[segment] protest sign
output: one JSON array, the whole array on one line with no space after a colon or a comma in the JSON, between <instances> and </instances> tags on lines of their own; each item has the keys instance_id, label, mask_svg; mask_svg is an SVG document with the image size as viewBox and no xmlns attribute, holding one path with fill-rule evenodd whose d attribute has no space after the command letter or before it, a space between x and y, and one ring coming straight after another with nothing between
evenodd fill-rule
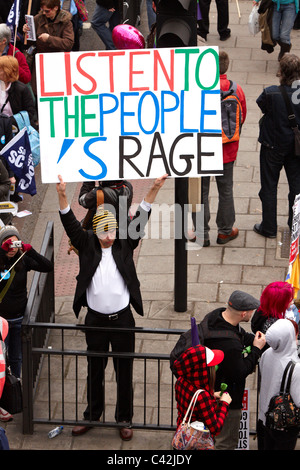
<instances>
[{"instance_id":1,"label":"protest sign","mask_svg":"<svg viewBox=\"0 0 300 470\"><path fill-rule=\"evenodd\" d=\"M38 54L36 60L42 179L43 183L56 182L58 173L62 175L65 181L101 180L154 178L168 172L172 177L194 177L223 174L218 47L192 47L188 48L176 48L133 50L83 51L67 53L56 53Z\"/></svg>"}]
</instances>

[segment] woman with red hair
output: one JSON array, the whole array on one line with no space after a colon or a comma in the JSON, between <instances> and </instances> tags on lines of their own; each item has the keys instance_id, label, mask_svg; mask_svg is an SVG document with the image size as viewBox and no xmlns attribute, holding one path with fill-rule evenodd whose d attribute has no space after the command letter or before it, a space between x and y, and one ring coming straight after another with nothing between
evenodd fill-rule
<instances>
[{"instance_id":1,"label":"woman with red hair","mask_svg":"<svg viewBox=\"0 0 300 470\"><path fill-rule=\"evenodd\" d=\"M286 311L293 305L294 297L294 289L292 285L287 282L283 282L277 281L278 282L273 282L266 286L261 295L260 300L260 306L252 317L251 326L253 333L259 331L266 333L267 330L276 320L286 318Z\"/></svg>"}]
</instances>

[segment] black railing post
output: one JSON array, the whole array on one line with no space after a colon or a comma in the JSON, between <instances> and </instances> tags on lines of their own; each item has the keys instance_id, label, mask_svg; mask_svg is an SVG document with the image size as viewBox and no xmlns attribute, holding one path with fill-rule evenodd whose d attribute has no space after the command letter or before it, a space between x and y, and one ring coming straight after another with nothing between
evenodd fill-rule
<instances>
[{"instance_id":1,"label":"black railing post","mask_svg":"<svg viewBox=\"0 0 300 470\"><path fill-rule=\"evenodd\" d=\"M177 312L185 312L187 309L187 260L186 239L185 232L187 224L186 222L187 212L186 210L188 202L188 178L175 178L175 234L174 255L175 263L174 268L175 272L174 277L174 310Z\"/></svg>"}]
</instances>

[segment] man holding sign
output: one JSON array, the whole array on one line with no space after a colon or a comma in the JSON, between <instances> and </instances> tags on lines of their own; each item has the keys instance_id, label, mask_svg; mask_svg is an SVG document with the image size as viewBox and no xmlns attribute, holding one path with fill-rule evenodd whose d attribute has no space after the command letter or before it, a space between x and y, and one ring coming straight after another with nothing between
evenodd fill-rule
<instances>
[{"instance_id":1,"label":"man holding sign","mask_svg":"<svg viewBox=\"0 0 300 470\"><path fill-rule=\"evenodd\" d=\"M60 175L57 185L61 221L72 244L78 251L80 267L73 306L74 314L79 316L80 308L87 305L87 314L85 320L85 325L90 327L127 328L133 328L135 324L130 305L131 304L139 315L143 315L143 307L140 289L133 258L133 252L143 235L143 231L150 215L151 206L158 192L163 185L168 175L157 178L139 207L128 228L127 237L121 236L117 221L113 213L107 210L99 209L93 219L93 230L84 230L70 208L66 195L66 185ZM133 412L132 368L132 359L123 359L113 358L118 390L115 417L116 421L121 424L120 431L120 437L124 440L129 440L133 437L130 426ZM88 357L88 363L87 394L88 404L84 414L84 419L90 421L98 421L104 409L104 391L103 386L104 370L108 359L101 357ZM88 329L86 333L87 351L107 352L111 343L113 352L133 353L135 338L133 332L103 332L98 330ZM92 426L76 426L71 433L76 436L83 434L89 430Z\"/></svg>"}]
</instances>

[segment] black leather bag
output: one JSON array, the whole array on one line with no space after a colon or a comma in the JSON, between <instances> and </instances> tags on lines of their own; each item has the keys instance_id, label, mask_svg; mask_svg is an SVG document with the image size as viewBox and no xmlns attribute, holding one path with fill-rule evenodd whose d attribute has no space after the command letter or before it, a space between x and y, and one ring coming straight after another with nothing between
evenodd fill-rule
<instances>
[{"instance_id":1,"label":"black leather bag","mask_svg":"<svg viewBox=\"0 0 300 470\"><path fill-rule=\"evenodd\" d=\"M290 361L287 365L284 372L282 380L279 394L272 397L270 401L268 410L266 413L266 426L271 429L276 430L285 430L298 428L300 425L300 410L294 403L290 394L290 385L293 372L296 362ZM288 374L286 387L285 385L287 374Z\"/></svg>"},{"instance_id":2,"label":"black leather bag","mask_svg":"<svg viewBox=\"0 0 300 470\"><path fill-rule=\"evenodd\" d=\"M6 367L6 377L4 386L2 394L0 400L0 407L8 412L13 415L19 413L23 411L23 398L22 391L21 380L17 377L11 372L10 367Z\"/></svg>"},{"instance_id":3,"label":"black leather bag","mask_svg":"<svg viewBox=\"0 0 300 470\"><path fill-rule=\"evenodd\" d=\"M294 133L295 141L295 155L300 158L300 131L297 123L292 105L292 104L286 91L284 87L285 86L279 86L279 88L283 96L284 100L285 101L288 113L289 124Z\"/></svg>"}]
</instances>

